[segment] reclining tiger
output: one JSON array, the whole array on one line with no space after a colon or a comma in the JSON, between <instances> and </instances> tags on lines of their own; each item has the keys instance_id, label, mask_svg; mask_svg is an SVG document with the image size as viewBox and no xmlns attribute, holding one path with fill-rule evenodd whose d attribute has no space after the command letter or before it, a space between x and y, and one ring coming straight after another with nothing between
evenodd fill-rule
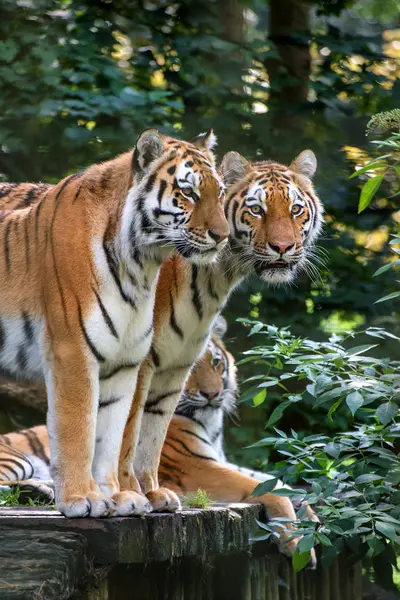
<instances>
[{"instance_id":1,"label":"reclining tiger","mask_svg":"<svg viewBox=\"0 0 400 600\"><path fill-rule=\"evenodd\" d=\"M25 380L45 379L48 399L48 425L57 508L65 515L71 517L141 514L152 509L148 500L130 488L121 489L118 479L118 462L122 436L136 384L139 367L151 346L155 292L160 265L175 251L196 264L212 264L225 244L230 230L223 210L224 186L216 170L211 150L215 140L213 133L202 134L191 143L164 136L156 130L147 130L139 136L134 149L110 161L69 176L55 186L1 183L0 241L3 249L0 263L0 372Z\"/></svg>"},{"instance_id":2,"label":"reclining tiger","mask_svg":"<svg viewBox=\"0 0 400 600\"><path fill-rule=\"evenodd\" d=\"M275 497L275 505L270 494L253 498L252 493L259 482L269 479L270 475L244 468L226 461L223 445L224 417L234 412L237 392L236 369L234 358L217 335L213 334L205 353L194 367L182 393L163 446L158 476L161 483L182 497L201 488L215 501L263 503L270 518L282 517L282 505L279 500L285 500L285 517L296 520L295 512L288 498ZM54 498L49 468L50 460L50 451L46 426L38 426L33 428L0 436L0 480L25 480L20 485L22 492L44 499L51 503ZM279 536L280 550L289 555L297 542L284 543L285 536ZM305 517L315 521L319 520L308 505ZM226 326L219 320L217 332L222 333ZM282 487L282 482L278 481L276 487Z\"/></svg>"},{"instance_id":3,"label":"reclining tiger","mask_svg":"<svg viewBox=\"0 0 400 600\"><path fill-rule=\"evenodd\" d=\"M160 457L167 430L191 367L203 352L214 320L226 303L232 290L247 276L255 275L268 284L290 283L303 269L314 268L309 262L314 253L313 245L322 227L323 207L310 181L316 170L316 157L310 150L305 150L288 166L269 161L250 163L237 152L229 152L222 160L221 173L227 187L225 209L230 228L229 246L224 249L218 261L211 266L190 264L176 253L162 266L156 294L154 318L154 334L150 352L140 369L135 396L125 430L120 460L119 478L122 489L142 490L150 500L155 510L176 510L180 506L178 497L166 488L159 488L158 473ZM281 507L284 512L291 507L281 498ZM271 494L271 504L276 507L276 497Z\"/></svg>"}]
</instances>

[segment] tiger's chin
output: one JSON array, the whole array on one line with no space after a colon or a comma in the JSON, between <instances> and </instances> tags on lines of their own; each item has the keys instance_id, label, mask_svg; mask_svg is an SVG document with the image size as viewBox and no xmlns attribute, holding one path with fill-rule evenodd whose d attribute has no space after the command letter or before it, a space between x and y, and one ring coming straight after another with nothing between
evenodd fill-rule
<instances>
[{"instance_id":1,"label":"tiger's chin","mask_svg":"<svg viewBox=\"0 0 400 600\"><path fill-rule=\"evenodd\" d=\"M290 283L294 281L299 271L299 263L266 263L259 261L254 266L257 276L267 283L270 284L277 284Z\"/></svg>"},{"instance_id":2,"label":"tiger's chin","mask_svg":"<svg viewBox=\"0 0 400 600\"><path fill-rule=\"evenodd\" d=\"M197 265L207 265L215 262L218 258L220 249L216 247L211 248L207 250L200 251L200 250L191 246L177 247L179 254L191 262Z\"/></svg>"}]
</instances>

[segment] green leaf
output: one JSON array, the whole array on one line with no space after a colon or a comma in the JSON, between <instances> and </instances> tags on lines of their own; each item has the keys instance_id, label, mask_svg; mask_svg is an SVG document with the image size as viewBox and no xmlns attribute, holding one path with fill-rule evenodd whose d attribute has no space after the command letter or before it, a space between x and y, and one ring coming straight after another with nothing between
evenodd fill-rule
<instances>
[{"instance_id":1,"label":"green leaf","mask_svg":"<svg viewBox=\"0 0 400 600\"><path fill-rule=\"evenodd\" d=\"M328 417L331 421L332 420L332 416L333 414L341 404L343 400L344 399L339 399L338 401L333 404L328 413Z\"/></svg>"},{"instance_id":2,"label":"green leaf","mask_svg":"<svg viewBox=\"0 0 400 600\"><path fill-rule=\"evenodd\" d=\"M250 336L254 334L259 332L262 329L264 325L262 322L259 322L254 325L253 326L250 331L248 335Z\"/></svg>"},{"instance_id":3,"label":"green leaf","mask_svg":"<svg viewBox=\"0 0 400 600\"><path fill-rule=\"evenodd\" d=\"M304 496L307 492L303 489L280 488L279 488L272 490L272 494L279 496L289 497L298 495L299 496Z\"/></svg>"},{"instance_id":4,"label":"green leaf","mask_svg":"<svg viewBox=\"0 0 400 600\"><path fill-rule=\"evenodd\" d=\"M368 554L371 556L377 555L380 553L384 551L386 545L375 535L372 535L374 536L367 539L367 543L370 549L371 549L371 553Z\"/></svg>"},{"instance_id":5,"label":"green leaf","mask_svg":"<svg viewBox=\"0 0 400 600\"><path fill-rule=\"evenodd\" d=\"M313 534L309 534L304 536L303 536L298 543L296 552L297 551L300 555L301 554L308 552L313 548L314 544L314 536Z\"/></svg>"},{"instance_id":6,"label":"green leaf","mask_svg":"<svg viewBox=\"0 0 400 600\"><path fill-rule=\"evenodd\" d=\"M310 557L310 552L298 553L297 551L293 554L292 559L292 565L295 572L298 572L302 570L309 563Z\"/></svg>"},{"instance_id":7,"label":"green leaf","mask_svg":"<svg viewBox=\"0 0 400 600\"><path fill-rule=\"evenodd\" d=\"M386 163L382 162L377 162L371 161L365 165L361 168L355 171L349 178L350 179L354 178L355 177L368 171L387 166Z\"/></svg>"},{"instance_id":8,"label":"green leaf","mask_svg":"<svg viewBox=\"0 0 400 600\"><path fill-rule=\"evenodd\" d=\"M358 213L360 213L368 207L373 197L379 188L383 179L383 176L375 176L377 177L370 178L363 186L361 191L359 203L358 208Z\"/></svg>"},{"instance_id":9,"label":"green leaf","mask_svg":"<svg viewBox=\"0 0 400 600\"><path fill-rule=\"evenodd\" d=\"M373 277L377 276L388 270L394 268L392 267L396 266L400 264L400 259L397 259L397 260L389 262L378 269L373 275Z\"/></svg>"},{"instance_id":10,"label":"green leaf","mask_svg":"<svg viewBox=\"0 0 400 600\"><path fill-rule=\"evenodd\" d=\"M387 425L396 415L398 411L398 405L394 402L389 402L382 404L378 407L376 411L376 415L379 420L383 425Z\"/></svg>"},{"instance_id":11,"label":"green leaf","mask_svg":"<svg viewBox=\"0 0 400 600\"><path fill-rule=\"evenodd\" d=\"M392 540L396 540L397 536L396 532L393 526L389 523L381 521L376 521L375 525L376 529L382 533L388 538Z\"/></svg>"},{"instance_id":12,"label":"green leaf","mask_svg":"<svg viewBox=\"0 0 400 600\"><path fill-rule=\"evenodd\" d=\"M340 454L341 448L342 447L338 444L333 442L330 442L325 446L324 451L331 456L335 458L338 458Z\"/></svg>"},{"instance_id":13,"label":"green leaf","mask_svg":"<svg viewBox=\"0 0 400 600\"><path fill-rule=\"evenodd\" d=\"M254 496L260 496L270 492L274 489L278 480L277 478L273 478L265 481L257 485L256 487L253 491L251 495Z\"/></svg>"},{"instance_id":14,"label":"green leaf","mask_svg":"<svg viewBox=\"0 0 400 600\"><path fill-rule=\"evenodd\" d=\"M353 356L361 354L374 348L378 345L376 344L368 345L367 343L366 345L362 345L354 347L348 350L347 353L348 355Z\"/></svg>"},{"instance_id":15,"label":"green leaf","mask_svg":"<svg viewBox=\"0 0 400 600\"><path fill-rule=\"evenodd\" d=\"M355 480L355 484L369 483L383 479L381 478L383 477L375 474L365 474L358 476Z\"/></svg>"},{"instance_id":16,"label":"green leaf","mask_svg":"<svg viewBox=\"0 0 400 600\"><path fill-rule=\"evenodd\" d=\"M275 378L273 378L273 379L265 381L258 386L264 388L276 386L279 382L279 379Z\"/></svg>"},{"instance_id":17,"label":"green leaf","mask_svg":"<svg viewBox=\"0 0 400 600\"><path fill-rule=\"evenodd\" d=\"M270 427L280 420L282 416L284 411L291 403L287 401L283 401L285 402L280 403L273 411L268 420L266 427Z\"/></svg>"},{"instance_id":18,"label":"green leaf","mask_svg":"<svg viewBox=\"0 0 400 600\"><path fill-rule=\"evenodd\" d=\"M375 304L399 297L400 296L400 292L393 292L375 301Z\"/></svg>"},{"instance_id":19,"label":"green leaf","mask_svg":"<svg viewBox=\"0 0 400 600\"><path fill-rule=\"evenodd\" d=\"M357 391L355 391L351 393L346 397L346 403L349 408L352 415L354 416L355 412L363 405L364 400L362 395Z\"/></svg>"},{"instance_id":20,"label":"green leaf","mask_svg":"<svg viewBox=\"0 0 400 600\"><path fill-rule=\"evenodd\" d=\"M268 390L264 389L257 394L253 398L253 405L256 407L260 405L265 401L267 393L267 391Z\"/></svg>"},{"instance_id":21,"label":"green leaf","mask_svg":"<svg viewBox=\"0 0 400 600\"><path fill-rule=\"evenodd\" d=\"M332 544L329 538L323 533L318 531L315 535L318 540L322 545L327 546L331 546Z\"/></svg>"}]
</instances>

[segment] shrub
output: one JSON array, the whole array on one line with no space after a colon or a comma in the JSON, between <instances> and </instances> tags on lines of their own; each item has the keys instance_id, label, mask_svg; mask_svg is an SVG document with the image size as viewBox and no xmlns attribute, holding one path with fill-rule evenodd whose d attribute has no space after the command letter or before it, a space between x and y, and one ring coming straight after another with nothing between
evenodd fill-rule
<instances>
[{"instance_id":1,"label":"shrub","mask_svg":"<svg viewBox=\"0 0 400 600\"><path fill-rule=\"evenodd\" d=\"M282 458L274 464L272 472L286 483L295 484L301 481L304 489L272 491L279 495L292 495L294 501L309 503L321 519L320 525L303 519L306 511L302 508L298 514L301 521L298 535L302 535L294 561L294 567L298 569L305 565L311 548L319 544L323 546L322 563L329 564L346 545L375 570L376 577L389 587L396 562L395 552L400 542L400 466L396 451L396 443L400 435L400 426L394 421L399 409L400 389L399 363L388 359L379 359L366 354L377 345L354 345L353 339L362 334L378 339L395 336L380 328L370 328L358 333L352 332L342 336L332 335L327 341L318 342L292 335L288 328L279 329L262 323L241 319L247 326L251 326L250 335L262 336L262 343L245 353L247 357L240 361L261 365L264 372L249 378L252 384L253 405L259 405L265 401L269 388L278 386L282 392L280 401L271 414L266 427L272 431L254 446L272 448ZM348 431L333 431L332 435L309 435L283 431L277 427L286 410L294 404L303 402L308 411L311 405L325 411L327 420L333 422L342 412L347 413L350 426ZM270 492L274 482L267 481L256 488L255 495ZM262 526L266 536L274 534L269 524Z\"/></svg>"}]
</instances>

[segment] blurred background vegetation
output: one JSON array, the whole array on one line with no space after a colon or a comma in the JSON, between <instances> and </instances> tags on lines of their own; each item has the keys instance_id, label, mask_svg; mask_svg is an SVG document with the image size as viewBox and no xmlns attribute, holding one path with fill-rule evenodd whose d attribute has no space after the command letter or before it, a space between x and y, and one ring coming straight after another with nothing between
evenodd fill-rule
<instances>
[{"instance_id":1,"label":"blurred background vegetation","mask_svg":"<svg viewBox=\"0 0 400 600\"><path fill-rule=\"evenodd\" d=\"M237 358L249 345L244 328L235 322L237 317L253 316L278 326L289 325L293 333L317 339L360 326L379 326L399 335L398 300L374 304L380 296L399 290L392 269L374 279L373 272L392 258L388 244L390 234L398 232L400 212L388 185L382 185L373 203L360 215L356 214L361 180L349 176L373 157L373 148L364 132L371 115L400 106L400 9L397 0L190 0L176 2L120 0L0 0L0 178L4 180L56 182L65 175L129 149L142 128L157 127L164 132L186 138L213 126L219 138L219 156L233 148L253 160L262 157L288 163L300 151L309 147L316 153L319 167L314 183L326 208L326 226L320 244L327 250L327 261L316 281L303 276L293 288L268 288L256 281L247 281L232 298L225 313L229 321L228 345ZM244 445L259 439L275 398L272 393L261 408L241 405L241 428L231 428L228 440L232 458L256 464L258 455L242 450ZM287 425L302 430L325 430L328 425L312 412L308 415L293 412ZM5 404L0 429L4 431L40 420L36 415L22 415ZM377 352L397 360L400 356L398 341L385 340Z\"/></svg>"}]
</instances>

